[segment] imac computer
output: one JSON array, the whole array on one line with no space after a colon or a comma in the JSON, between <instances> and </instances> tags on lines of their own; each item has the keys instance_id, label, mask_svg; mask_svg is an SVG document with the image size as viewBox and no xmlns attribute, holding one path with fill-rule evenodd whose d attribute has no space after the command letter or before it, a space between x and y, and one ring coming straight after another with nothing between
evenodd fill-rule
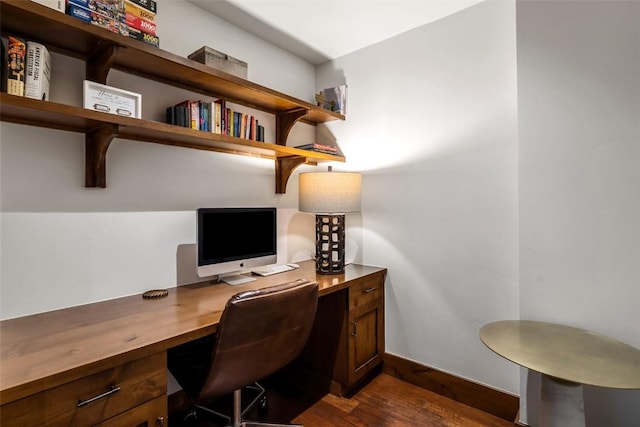
<instances>
[{"instance_id":1,"label":"imac computer","mask_svg":"<svg viewBox=\"0 0 640 427\"><path fill-rule=\"evenodd\" d=\"M253 280L249 277L230 274L246 269L272 264L277 261L277 249L276 208L201 208L196 210L197 222L197 275L201 277L218 276L218 279L230 284L237 284Z\"/></svg>"}]
</instances>

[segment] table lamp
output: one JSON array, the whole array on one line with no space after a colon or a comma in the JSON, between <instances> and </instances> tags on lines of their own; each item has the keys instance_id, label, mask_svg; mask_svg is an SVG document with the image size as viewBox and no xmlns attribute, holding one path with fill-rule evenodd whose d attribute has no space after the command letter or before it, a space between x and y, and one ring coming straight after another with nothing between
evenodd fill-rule
<instances>
[{"instance_id":1,"label":"table lamp","mask_svg":"<svg viewBox=\"0 0 640 427\"><path fill-rule=\"evenodd\" d=\"M323 274L339 274L344 272L345 260L345 213L359 211L361 206L361 177L360 173L344 172L333 172L330 166L328 172L300 173L299 178L299 210L303 212L311 212L316 214L316 272Z\"/></svg>"}]
</instances>

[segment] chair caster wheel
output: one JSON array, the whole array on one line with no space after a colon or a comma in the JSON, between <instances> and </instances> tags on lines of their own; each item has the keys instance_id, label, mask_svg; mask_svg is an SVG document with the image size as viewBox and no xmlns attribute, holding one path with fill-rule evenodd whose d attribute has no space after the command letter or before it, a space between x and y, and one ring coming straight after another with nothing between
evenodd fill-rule
<instances>
[{"instance_id":1,"label":"chair caster wheel","mask_svg":"<svg viewBox=\"0 0 640 427\"><path fill-rule=\"evenodd\" d=\"M196 411L192 409L186 412L183 418L183 423L186 423L187 426L194 425L197 421L197 415Z\"/></svg>"}]
</instances>

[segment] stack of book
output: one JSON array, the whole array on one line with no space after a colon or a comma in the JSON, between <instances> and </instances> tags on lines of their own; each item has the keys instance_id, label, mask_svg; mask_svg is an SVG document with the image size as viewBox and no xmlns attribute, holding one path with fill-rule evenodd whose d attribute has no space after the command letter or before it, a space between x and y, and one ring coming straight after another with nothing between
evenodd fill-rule
<instances>
[{"instance_id":1,"label":"stack of book","mask_svg":"<svg viewBox=\"0 0 640 427\"><path fill-rule=\"evenodd\" d=\"M324 144L316 143L309 143L305 144L294 147L296 148L311 151L319 152L329 154L336 155L340 155L339 151L337 147Z\"/></svg>"},{"instance_id":2,"label":"stack of book","mask_svg":"<svg viewBox=\"0 0 640 427\"><path fill-rule=\"evenodd\" d=\"M185 127L197 130L251 140L264 142L264 128L254 116L239 112L227 107L224 100L220 99L212 102L204 101L194 101L186 100L178 104L167 107L166 112L166 122L173 125Z\"/></svg>"},{"instance_id":3,"label":"stack of book","mask_svg":"<svg viewBox=\"0 0 640 427\"><path fill-rule=\"evenodd\" d=\"M125 7L126 21L129 32L129 37L139 40L159 48L159 38L157 34L156 20L157 6L155 0L125 0Z\"/></svg>"},{"instance_id":4,"label":"stack of book","mask_svg":"<svg viewBox=\"0 0 640 427\"><path fill-rule=\"evenodd\" d=\"M101 27L113 32L128 36L128 27L126 21L124 0L67 0L66 13L85 22Z\"/></svg>"},{"instance_id":5,"label":"stack of book","mask_svg":"<svg viewBox=\"0 0 640 427\"><path fill-rule=\"evenodd\" d=\"M25 40L8 34L6 39L2 37L2 91L14 95L44 100L49 100L49 92L51 69L51 58L48 49L40 43Z\"/></svg>"},{"instance_id":6,"label":"stack of book","mask_svg":"<svg viewBox=\"0 0 640 427\"><path fill-rule=\"evenodd\" d=\"M341 85L336 87L324 89L316 94L315 98L318 106L341 114L346 115L347 93L347 85Z\"/></svg>"}]
</instances>

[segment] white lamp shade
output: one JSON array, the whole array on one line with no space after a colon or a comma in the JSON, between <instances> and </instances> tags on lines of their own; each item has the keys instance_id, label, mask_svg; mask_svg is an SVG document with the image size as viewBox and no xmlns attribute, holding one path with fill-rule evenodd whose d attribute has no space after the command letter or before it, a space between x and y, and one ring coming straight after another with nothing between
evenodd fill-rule
<instances>
[{"instance_id":1,"label":"white lamp shade","mask_svg":"<svg viewBox=\"0 0 640 427\"><path fill-rule=\"evenodd\" d=\"M299 210L305 212L333 214L360 211L361 207L361 174L349 172L329 172L300 173L299 178Z\"/></svg>"}]
</instances>

